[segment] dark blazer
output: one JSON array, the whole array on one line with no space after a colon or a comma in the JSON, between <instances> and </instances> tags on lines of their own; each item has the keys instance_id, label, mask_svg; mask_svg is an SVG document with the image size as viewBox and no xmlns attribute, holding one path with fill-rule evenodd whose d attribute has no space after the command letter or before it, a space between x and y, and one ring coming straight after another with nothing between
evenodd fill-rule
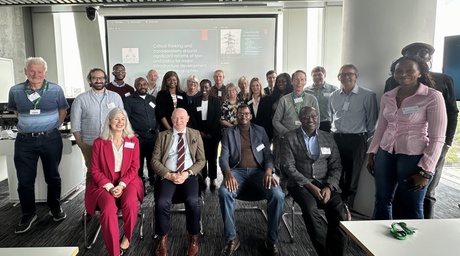
<instances>
[{"instance_id":1,"label":"dark blazer","mask_svg":"<svg viewBox=\"0 0 460 256\"><path fill-rule=\"evenodd\" d=\"M273 136L272 112L272 101L270 96L264 95L266 96L261 97L260 100L257 113L257 116L255 116L253 108L253 104L248 104L249 107L252 115L252 119L251 122L258 125L263 127L265 130L270 141L272 140ZM250 101L246 102L249 103Z\"/></svg>"},{"instance_id":2,"label":"dark blazer","mask_svg":"<svg viewBox=\"0 0 460 256\"><path fill-rule=\"evenodd\" d=\"M173 126L171 119L172 113L175 109L171 95L168 90L163 90L158 93L156 100L156 116L160 123L160 131L166 130L166 129L160 120L165 117L171 127ZM176 108L183 108L189 112L187 100L185 92L175 94L178 96L177 100L177 104Z\"/></svg>"},{"instance_id":3,"label":"dark blazer","mask_svg":"<svg viewBox=\"0 0 460 256\"><path fill-rule=\"evenodd\" d=\"M85 206L89 214L93 215L96 209L98 199L101 193L107 193L106 189L102 187L109 182L117 186L120 180L128 186L135 186L139 201L142 202L144 195L143 183L138 174L138 170L140 165L139 148L139 140L135 137L129 138L125 136L123 146L123 156L119 180L114 180L115 157L114 156L111 140L105 140L98 138L94 141L92 151L91 178L86 187L85 198ZM127 147L126 143L134 143L133 148Z\"/></svg>"},{"instance_id":4,"label":"dark blazer","mask_svg":"<svg viewBox=\"0 0 460 256\"><path fill-rule=\"evenodd\" d=\"M171 171L165 166L168 158L170 149L173 141L173 129L169 129L160 133L156 141L151 163L156 175L163 177ZM187 169L190 170L196 175L200 173L205 164L205 159L203 143L199 131L190 128L186 128L186 139L192 160L193 165Z\"/></svg>"},{"instance_id":5,"label":"dark blazer","mask_svg":"<svg viewBox=\"0 0 460 256\"><path fill-rule=\"evenodd\" d=\"M302 186L315 180L331 188L331 191L341 192L339 185L339 181L341 176L342 170L340 154L332 134L317 129L318 140L320 148L320 154L317 160L313 161L310 154L307 150L302 128L300 127L292 131L286 132L282 143L280 160L281 164L281 170L284 176L288 177L287 186Z\"/></svg>"},{"instance_id":6,"label":"dark blazer","mask_svg":"<svg viewBox=\"0 0 460 256\"><path fill-rule=\"evenodd\" d=\"M222 171L230 170L236 167L241 160L241 149L240 134L238 125L226 128L221 142L221 154L219 158L219 164ZM265 169L268 168L274 169L274 165L273 163L274 159L270 149L270 144L266 133L263 127L250 123L250 134L251 146L255 159L260 166ZM263 145L263 149L260 148L262 144Z\"/></svg>"},{"instance_id":7,"label":"dark blazer","mask_svg":"<svg viewBox=\"0 0 460 256\"><path fill-rule=\"evenodd\" d=\"M456 102L454 86L452 77L446 74L434 72L430 72L436 85L436 90L440 91L443 95L446 106L447 116L448 119L447 126L445 144L452 145L453 140L457 126L459 109L458 111ZM386 80L384 92L387 92L399 86L398 82L392 77L391 77Z\"/></svg>"},{"instance_id":8,"label":"dark blazer","mask_svg":"<svg viewBox=\"0 0 460 256\"><path fill-rule=\"evenodd\" d=\"M220 101L216 98L212 96L209 96L208 101L208 106L207 119L204 123L202 120L202 115L201 110L198 112L197 108L202 106L202 98L200 97L193 99L193 102L191 106L189 106L190 110L190 116L191 120L192 128L196 129L206 134L210 134L213 138L220 139L221 132L220 127L221 110L220 105Z\"/></svg>"},{"instance_id":9,"label":"dark blazer","mask_svg":"<svg viewBox=\"0 0 460 256\"><path fill-rule=\"evenodd\" d=\"M266 96L270 96L271 94L268 86L264 88L264 92ZM272 93L274 89L275 88L273 88Z\"/></svg>"}]
</instances>

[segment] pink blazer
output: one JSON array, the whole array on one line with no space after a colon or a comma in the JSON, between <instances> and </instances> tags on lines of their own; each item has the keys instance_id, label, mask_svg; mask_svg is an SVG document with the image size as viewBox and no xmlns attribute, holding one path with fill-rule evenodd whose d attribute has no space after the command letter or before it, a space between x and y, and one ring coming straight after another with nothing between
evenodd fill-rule
<instances>
[{"instance_id":1,"label":"pink blazer","mask_svg":"<svg viewBox=\"0 0 460 256\"><path fill-rule=\"evenodd\" d=\"M142 203L144 195L143 185L142 181L138 175L138 170L140 166L140 157L139 142L136 137L129 138L125 137L123 147L123 157L119 180L114 180L114 176L115 160L111 141L98 138L94 141L92 152L91 179L87 185L85 195L85 206L89 214L93 215L96 209L98 199L101 193L108 193L103 186L108 183L118 185L119 181L123 181L128 186L133 186L137 189L138 200ZM127 146L126 142L135 144L132 148Z\"/></svg>"}]
</instances>

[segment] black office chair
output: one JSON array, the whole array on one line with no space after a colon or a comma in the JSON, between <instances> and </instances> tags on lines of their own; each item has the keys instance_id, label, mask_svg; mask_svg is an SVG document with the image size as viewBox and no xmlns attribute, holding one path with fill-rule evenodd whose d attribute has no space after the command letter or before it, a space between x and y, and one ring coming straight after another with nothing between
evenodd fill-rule
<instances>
[{"instance_id":1,"label":"black office chair","mask_svg":"<svg viewBox=\"0 0 460 256\"><path fill-rule=\"evenodd\" d=\"M254 202L266 200L265 195L261 193L253 187L251 186L247 186L247 184L235 199L247 202ZM268 221L268 217L266 212L261 208L256 205L252 205L254 206L240 206L235 208L235 211L249 210L253 210L260 211L264 217L266 221Z\"/></svg>"},{"instance_id":2,"label":"black office chair","mask_svg":"<svg viewBox=\"0 0 460 256\"><path fill-rule=\"evenodd\" d=\"M185 199L181 196L183 195L182 189L183 190L181 186L178 186L174 194L172 200L172 205L183 204ZM201 203L201 208L202 212L200 218L200 235L204 237L205 234L203 226L203 221L202 219L205 202L204 201L201 193L201 189L202 188L198 189L199 196ZM155 232L155 206L154 204L152 217L151 221L151 225L153 232L153 238L157 239L158 235ZM170 212L173 213L184 213L185 211L185 207L178 208L174 208L172 206ZM155 182L154 191L154 198L156 198L158 194L157 187L160 187L156 185L157 181Z\"/></svg>"},{"instance_id":3,"label":"black office chair","mask_svg":"<svg viewBox=\"0 0 460 256\"><path fill-rule=\"evenodd\" d=\"M83 216L82 215L83 220L84 232L84 239L85 247L90 250L96 241L99 234L101 230L101 225L99 224L98 228L94 234L93 238L92 238L90 243L89 244L88 235L88 229L87 227L88 217L86 209L84 209ZM138 217L141 217L140 229L139 233L141 241L144 237L144 232L143 227L145 214L143 212L142 204L140 204L139 209ZM96 210L96 212L94 216L91 217L93 218L99 215L100 214L100 210Z\"/></svg>"}]
</instances>

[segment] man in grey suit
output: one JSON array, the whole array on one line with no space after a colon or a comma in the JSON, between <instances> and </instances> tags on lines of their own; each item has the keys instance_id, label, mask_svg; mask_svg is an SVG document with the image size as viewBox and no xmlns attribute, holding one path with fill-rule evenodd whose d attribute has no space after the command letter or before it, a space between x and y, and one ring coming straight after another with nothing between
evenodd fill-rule
<instances>
[{"instance_id":1,"label":"man in grey suit","mask_svg":"<svg viewBox=\"0 0 460 256\"><path fill-rule=\"evenodd\" d=\"M279 225L283 212L284 198L284 194L279 186L277 181L273 176L273 156L270 150L270 145L268 137L263 127L251 123L252 116L249 108L246 104L242 104L238 107L237 114L238 125L226 129L221 142L222 143L221 154L219 158L219 163L224 176L223 182L219 190L219 197L224 225L224 233L227 243L223 250L221 255L234 255L240 244L239 238L235 228L235 219L234 217L236 197L243 191L245 187L251 187L261 195L266 197L268 205L268 230L266 240L264 244L266 252L263 255L281 255L277 246Z\"/></svg>"},{"instance_id":2,"label":"man in grey suit","mask_svg":"<svg viewBox=\"0 0 460 256\"><path fill-rule=\"evenodd\" d=\"M347 243L347 237L339 226L340 221L345 220L344 207L340 192L339 182L342 168L339 151L332 135L318 129L319 114L315 108L306 106L299 111L300 127L285 134L281 150L281 170L288 177L287 190L293 198L300 206L306 227L316 251L319 256L328 255L338 256L345 255ZM327 230L318 209L325 209L327 221Z\"/></svg>"}]
</instances>

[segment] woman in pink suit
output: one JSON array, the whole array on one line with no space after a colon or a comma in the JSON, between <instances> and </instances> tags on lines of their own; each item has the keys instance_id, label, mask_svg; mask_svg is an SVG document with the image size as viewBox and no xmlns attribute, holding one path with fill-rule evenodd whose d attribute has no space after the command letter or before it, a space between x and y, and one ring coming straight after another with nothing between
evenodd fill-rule
<instances>
[{"instance_id":1,"label":"woman in pink suit","mask_svg":"<svg viewBox=\"0 0 460 256\"><path fill-rule=\"evenodd\" d=\"M138 201L142 202L144 195L143 184L137 173L139 168L139 143L133 132L126 113L123 109L117 108L113 108L109 113L106 119L103 130L99 138L94 141L92 153L92 162L91 169L92 177L86 188L85 199L85 206L89 214L93 215L96 209L100 209L100 219L104 241L110 256L124 255L129 246L138 213ZM121 208L124 224L123 228L124 232L123 238L119 241L120 234L117 214L118 206Z\"/></svg>"}]
</instances>

